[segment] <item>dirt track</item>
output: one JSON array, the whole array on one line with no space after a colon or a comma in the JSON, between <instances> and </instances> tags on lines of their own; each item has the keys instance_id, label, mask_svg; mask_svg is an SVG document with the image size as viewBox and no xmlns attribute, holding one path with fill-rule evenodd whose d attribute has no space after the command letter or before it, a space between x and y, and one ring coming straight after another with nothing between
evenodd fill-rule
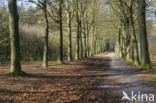
<instances>
[{"instance_id":1,"label":"dirt track","mask_svg":"<svg viewBox=\"0 0 156 103\"><path fill-rule=\"evenodd\" d=\"M76 62L66 63L62 65L59 65L54 62L49 62L49 69L46 70L41 68L41 64L40 62L33 64L23 65L23 70L29 74L22 77L17 77L1 75L0 78L0 103L58 103L126 103L121 101L122 95L123 97L122 91L124 91L130 95L131 91L144 93L151 94L156 94L156 83L152 82L151 81L154 76L156 76L156 72L154 71L146 72L142 72L138 69L126 64L113 53L104 53L88 59ZM4 74L8 72L8 67L0 67L0 74ZM141 101L137 103L142 103ZM131 102L134 103L136 102ZM149 102L144 102L147 103Z\"/></svg>"}]
</instances>

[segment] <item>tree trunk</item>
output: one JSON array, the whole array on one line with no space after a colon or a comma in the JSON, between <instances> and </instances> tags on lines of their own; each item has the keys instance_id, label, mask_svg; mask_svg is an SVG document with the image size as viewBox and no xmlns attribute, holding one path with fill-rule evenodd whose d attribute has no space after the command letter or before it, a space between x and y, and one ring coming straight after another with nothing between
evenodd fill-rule
<instances>
[{"instance_id":1,"label":"tree trunk","mask_svg":"<svg viewBox=\"0 0 156 103\"><path fill-rule=\"evenodd\" d=\"M154 4L155 12L154 10L155 13L155 17L156 15L156 0L154 0Z\"/></svg>"},{"instance_id":2,"label":"tree trunk","mask_svg":"<svg viewBox=\"0 0 156 103\"><path fill-rule=\"evenodd\" d=\"M79 53L80 59L83 59L83 43L82 30L82 23L80 19L80 24L79 33L79 37L80 49L80 55Z\"/></svg>"},{"instance_id":3,"label":"tree trunk","mask_svg":"<svg viewBox=\"0 0 156 103\"><path fill-rule=\"evenodd\" d=\"M59 53L58 60L57 60L59 64L63 64L63 32L62 19L62 8L63 0L59 0L59 5L58 3L59 7L59 45L60 49L59 47Z\"/></svg>"},{"instance_id":4,"label":"tree trunk","mask_svg":"<svg viewBox=\"0 0 156 103\"><path fill-rule=\"evenodd\" d=\"M88 58L90 53L90 49L89 40L90 40L89 35L90 31L89 33L89 24L87 22L87 27L86 40L86 44L87 52L87 56Z\"/></svg>"},{"instance_id":5,"label":"tree trunk","mask_svg":"<svg viewBox=\"0 0 156 103\"><path fill-rule=\"evenodd\" d=\"M136 35L134 24L133 17L132 18L132 43L134 50L134 63L135 65L139 65L139 55L138 48L138 44L137 40Z\"/></svg>"},{"instance_id":6,"label":"tree trunk","mask_svg":"<svg viewBox=\"0 0 156 103\"><path fill-rule=\"evenodd\" d=\"M131 37L132 46L134 51L133 50L134 59L134 63L135 65L139 65L139 58L138 45L136 36L135 27L133 16L133 2L135 1L131 0L130 0L130 4L131 2L129 11L130 15L130 18L129 16L130 20L130 28L132 33L130 34L132 34Z\"/></svg>"},{"instance_id":7,"label":"tree trunk","mask_svg":"<svg viewBox=\"0 0 156 103\"><path fill-rule=\"evenodd\" d=\"M16 0L8 0L9 14L9 26L10 34L11 50L11 62L10 73L13 74L19 75L23 73L21 69L20 54L20 44L19 29L19 16L17 8Z\"/></svg>"},{"instance_id":8,"label":"tree trunk","mask_svg":"<svg viewBox=\"0 0 156 103\"><path fill-rule=\"evenodd\" d=\"M67 22L68 26L68 61L73 61L72 54L72 36L71 32L72 34L71 27L71 14L69 13L67 14L68 18Z\"/></svg>"},{"instance_id":9,"label":"tree trunk","mask_svg":"<svg viewBox=\"0 0 156 103\"><path fill-rule=\"evenodd\" d=\"M116 47L116 51L117 55L122 56L120 55L121 53L121 28L119 27L118 33L118 37Z\"/></svg>"},{"instance_id":10,"label":"tree trunk","mask_svg":"<svg viewBox=\"0 0 156 103\"><path fill-rule=\"evenodd\" d=\"M124 31L122 26L120 37L120 54L121 58L124 58L124 40L123 31Z\"/></svg>"},{"instance_id":11,"label":"tree trunk","mask_svg":"<svg viewBox=\"0 0 156 103\"><path fill-rule=\"evenodd\" d=\"M87 32L86 27L86 23L84 21L84 58L87 58L87 33L86 30Z\"/></svg>"},{"instance_id":12,"label":"tree trunk","mask_svg":"<svg viewBox=\"0 0 156 103\"><path fill-rule=\"evenodd\" d=\"M76 6L77 7L76 10L77 8L76 13L76 17L77 21L76 19L77 23L77 28L76 41L76 48L75 59L77 60L81 59L79 57L79 50L80 52L79 45L80 47L79 42L79 30L80 32L79 27L80 27L79 20L79 15L78 11L79 7L78 9L79 5L78 1L75 2L77 3Z\"/></svg>"},{"instance_id":13,"label":"tree trunk","mask_svg":"<svg viewBox=\"0 0 156 103\"><path fill-rule=\"evenodd\" d=\"M46 0L44 0L44 4L43 11L45 23L45 29L44 42L44 49L43 58L43 62L42 67L44 68L48 68L48 42L49 28L49 23L47 15L47 8L46 4L47 6Z\"/></svg>"},{"instance_id":14,"label":"tree trunk","mask_svg":"<svg viewBox=\"0 0 156 103\"><path fill-rule=\"evenodd\" d=\"M138 22L139 20L138 24L139 30L139 37L140 43L139 41L140 46L141 58L141 62L140 60L143 69L149 69L151 66L149 54L148 41L147 37L146 24L146 18L145 14L146 8L146 4L145 0L138 0L139 10Z\"/></svg>"},{"instance_id":15,"label":"tree trunk","mask_svg":"<svg viewBox=\"0 0 156 103\"><path fill-rule=\"evenodd\" d=\"M93 56L94 54L94 46L95 40L94 42L95 39L95 35L94 37L95 32L94 34L95 30L94 32L94 26L92 26L92 30L91 41L91 51L90 56Z\"/></svg>"}]
</instances>

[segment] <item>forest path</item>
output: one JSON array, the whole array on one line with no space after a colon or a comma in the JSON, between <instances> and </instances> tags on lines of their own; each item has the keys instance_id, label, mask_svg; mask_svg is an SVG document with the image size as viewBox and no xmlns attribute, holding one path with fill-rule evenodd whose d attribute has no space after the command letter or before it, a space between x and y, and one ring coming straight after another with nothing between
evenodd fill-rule
<instances>
[{"instance_id":1,"label":"forest path","mask_svg":"<svg viewBox=\"0 0 156 103\"><path fill-rule=\"evenodd\" d=\"M115 55L115 53L110 53L106 55L103 55L103 58L109 58L112 60L108 63L110 63L110 66L108 66L109 70L108 69L107 73L114 74L113 76L109 76L104 79L107 80L103 82L102 85L100 83L100 88L102 88L105 90L109 91L113 101L111 102L115 103L115 102L119 103L128 102L128 103L142 103L141 99L140 102L139 101L139 98L136 96L140 96L143 94L148 94L146 95L152 94L156 96L156 91L155 86L156 88L156 83L154 83L150 82L150 78L151 80L156 74L156 72L151 71L149 72L142 72L138 69L133 67L132 65L128 64L120 59L120 58ZM136 97L136 101L138 101L138 102L134 102L134 98L133 101L131 100L131 102L127 100L121 100L123 96L123 91L127 93L130 98L131 99L132 91ZM145 102L143 103L152 103L150 102L145 100L147 98L143 98L144 100ZM156 97L155 99L154 97L155 101L154 103L156 103ZM154 73L151 73L152 72Z\"/></svg>"},{"instance_id":2,"label":"forest path","mask_svg":"<svg viewBox=\"0 0 156 103\"><path fill-rule=\"evenodd\" d=\"M62 65L59 65L52 61L49 62L49 69L41 69L41 62L37 62L32 64L27 64L22 66L23 70L28 73L28 75L16 77L3 75L0 75L0 103L20 103L18 102L27 103L122 103L121 99L123 95L122 92L125 91L129 96L133 90L135 93L142 92L140 93L155 94L156 97L156 83L151 82L152 78L156 75L156 71L143 72L122 61L122 60L113 53L104 53L84 60L72 62L66 62ZM0 67L0 74L4 74L7 73L9 67ZM141 103L140 101L136 103ZM131 102L134 103L136 102ZM147 103L149 102L144 102Z\"/></svg>"}]
</instances>

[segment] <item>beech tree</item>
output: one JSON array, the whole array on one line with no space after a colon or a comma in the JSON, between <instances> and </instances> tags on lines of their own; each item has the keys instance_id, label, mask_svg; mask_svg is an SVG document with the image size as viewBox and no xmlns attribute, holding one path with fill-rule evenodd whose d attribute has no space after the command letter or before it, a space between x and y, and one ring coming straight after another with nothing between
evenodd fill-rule
<instances>
[{"instance_id":1,"label":"beech tree","mask_svg":"<svg viewBox=\"0 0 156 103\"><path fill-rule=\"evenodd\" d=\"M63 10L64 4L63 0L55 0L53 1L54 0L50 1L49 0L48 4L50 8L49 12L48 13L48 14L52 21L54 21L57 25L58 32L59 44L59 54L57 60L57 61L59 64L63 64L64 60L63 59L63 50L64 52L63 47L63 19L62 14L63 16Z\"/></svg>"},{"instance_id":2,"label":"beech tree","mask_svg":"<svg viewBox=\"0 0 156 103\"><path fill-rule=\"evenodd\" d=\"M60 45L59 53L58 60L57 60L59 64L62 64L63 62L63 31L62 18L63 2L63 0L58 0L58 3L57 1L59 9L58 14L59 22L58 20L59 26L58 24L59 30L59 47Z\"/></svg>"},{"instance_id":3,"label":"beech tree","mask_svg":"<svg viewBox=\"0 0 156 103\"><path fill-rule=\"evenodd\" d=\"M64 61L64 57L67 50L66 45L62 44L68 41L68 61L72 61L74 55L76 60L80 60L89 56L93 56L105 50L109 52L111 39L110 35L112 31L106 30L105 24L105 19L112 19L111 23L115 29L114 31L117 35L116 43L115 47L116 49L116 53L123 59L129 61L133 63L137 66L140 64L143 68L150 68L151 64L150 63L150 57L148 47L148 43L146 25L146 4L145 0L105 0L106 1L98 0L28 0L37 5L36 11L41 8L42 12L44 21L44 28L45 34L41 37L45 40L40 40L43 46L45 47L41 47L39 55L43 58L43 65L42 63L43 68L48 68L48 58L52 57L48 55L48 44L49 28L53 30L53 27L50 27L49 18L52 20L51 25L56 24L58 34L58 38L57 55L57 62L61 65ZM14 8L16 15L10 16L10 22L12 17L16 24L15 30L11 29L10 25L10 31L16 32L17 40L14 42L19 42L18 37L18 17L17 6ZM14 10L9 5L9 14ZM63 34L67 32L68 34L67 39ZM20 44L18 44L15 50L20 54L20 51L16 50ZM20 57L16 54L14 61L17 57L20 61ZM110 11L110 12L105 15L106 11ZM42 54L42 48L44 48L44 52ZM8 0L9 1L8 5L12 0ZM34 53L32 58L35 58ZM50 51L54 51L51 48ZM16 63L20 65L20 62ZM75 42L75 45L72 43ZM75 55L72 53L75 52ZM12 45L12 38L11 43ZM53 40L49 41L50 42ZM12 49L13 51L13 46ZM30 57L31 59L31 54Z\"/></svg>"},{"instance_id":4,"label":"beech tree","mask_svg":"<svg viewBox=\"0 0 156 103\"><path fill-rule=\"evenodd\" d=\"M75 4L73 0L66 0L65 3L65 7L67 15L67 19L68 31L68 61L73 61L72 52L72 20L74 16L75 6Z\"/></svg>"},{"instance_id":5,"label":"beech tree","mask_svg":"<svg viewBox=\"0 0 156 103\"><path fill-rule=\"evenodd\" d=\"M116 16L117 16L119 21L117 22L118 36L116 47L116 50L117 54L121 56L124 60L128 60L138 66L141 65L141 68L145 69L149 69L151 67L150 60L148 45L147 33L146 26L146 4L145 0L130 0L126 1L122 0L110 0L112 1L108 1L108 3L112 9L112 10ZM136 32L137 26L139 30L139 39L137 39L137 34ZM137 51L140 51L140 61L139 58L139 52ZM140 48L138 48L138 43L140 46ZM138 21L138 26L136 24L137 24L136 21ZM138 6L138 10L137 8Z\"/></svg>"},{"instance_id":6,"label":"beech tree","mask_svg":"<svg viewBox=\"0 0 156 103\"><path fill-rule=\"evenodd\" d=\"M19 75L23 74L22 70L21 69L20 54L20 45L19 30L19 16L17 8L16 0L8 0L9 14L9 25L10 35L11 51L11 62L10 73L12 74Z\"/></svg>"},{"instance_id":7,"label":"beech tree","mask_svg":"<svg viewBox=\"0 0 156 103\"><path fill-rule=\"evenodd\" d=\"M77 27L76 40L76 48L75 55L75 59L78 60L80 59L80 53L79 55L80 49L80 45L79 40L80 36L79 32L80 34L80 21L79 14L80 16L79 9L79 1L77 0L75 1L76 5L76 15L75 13L76 17Z\"/></svg>"},{"instance_id":8,"label":"beech tree","mask_svg":"<svg viewBox=\"0 0 156 103\"><path fill-rule=\"evenodd\" d=\"M118 28L117 26L118 32L118 37L117 41L118 39L116 46L117 54L121 56L122 58L126 60L127 59L129 61L134 62L135 65L138 65L139 63L139 58L138 51L136 34L135 27L134 19L136 18L134 18L135 10L134 12L136 1L130 0L129 1L119 0L116 1L112 0L115 2L109 1L109 5L110 4L113 11L117 16L119 20L119 22L117 24Z\"/></svg>"},{"instance_id":9,"label":"beech tree","mask_svg":"<svg viewBox=\"0 0 156 103\"><path fill-rule=\"evenodd\" d=\"M139 5L138 12L138 21L139 31L139 35L140 43L139 41L140 47L140 49L139 47L141 54L141 60L140 60L142 68L141 66L141 68L147 69L151 68L150 58L149 54L148 41L147 37L146 22L146 4L145 0L138 0L138 7Z\"/></svg>"},{"instance_id":10,"label":"beech tree","mask_svg":"<svg viewBox=\"0 0 156 103\"><path fill-rule=\"evenodd\" d=\"M43 62L42 67L44 68L48 68L48 42L49 28L49 23L47 9L47 4L48 0L28 0L31 2L35 4L42 10L44 18L45 26L45 33L43 37L44 41L44 49L43 58Z\"/></svg>"}]
</instances>

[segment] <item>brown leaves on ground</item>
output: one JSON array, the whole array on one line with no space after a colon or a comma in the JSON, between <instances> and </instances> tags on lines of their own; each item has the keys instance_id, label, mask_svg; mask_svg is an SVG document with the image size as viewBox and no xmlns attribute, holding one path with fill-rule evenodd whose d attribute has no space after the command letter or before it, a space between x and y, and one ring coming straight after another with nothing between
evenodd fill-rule
<instances>
[{"instance_id":1,"label":"brown leaves on ground","mask_svg":"<svg viewBox=\"0 0 156 103\"><path fill-rule=\"evenodd\" d=\"M111 58L109 57L104 57L102 56L106 54L102 54L85 60L74 62L65 62L65 64L61 65L57 64L54 62L49 62L49 69L43 69L41 68L41 64L40 62L32 64L22 66L23 70L29 74L22 76L9 76L1 75L0 78L0 102L5 103L60 103L120 103L115 101L119 101L122 96L122 95L117 94L115 89L109 89L99 88L99 85L109 84L109 82L113 82L110 78L115 77L119 73L118 71L112 72L113 70L110 66ZM1 67L0 70L0 74L4 74L8 72L8 67ZM114 81L113 85L118 85L119 83ZM122 62L119 58L118 60Z\"/></svg>"}]
</instances>

